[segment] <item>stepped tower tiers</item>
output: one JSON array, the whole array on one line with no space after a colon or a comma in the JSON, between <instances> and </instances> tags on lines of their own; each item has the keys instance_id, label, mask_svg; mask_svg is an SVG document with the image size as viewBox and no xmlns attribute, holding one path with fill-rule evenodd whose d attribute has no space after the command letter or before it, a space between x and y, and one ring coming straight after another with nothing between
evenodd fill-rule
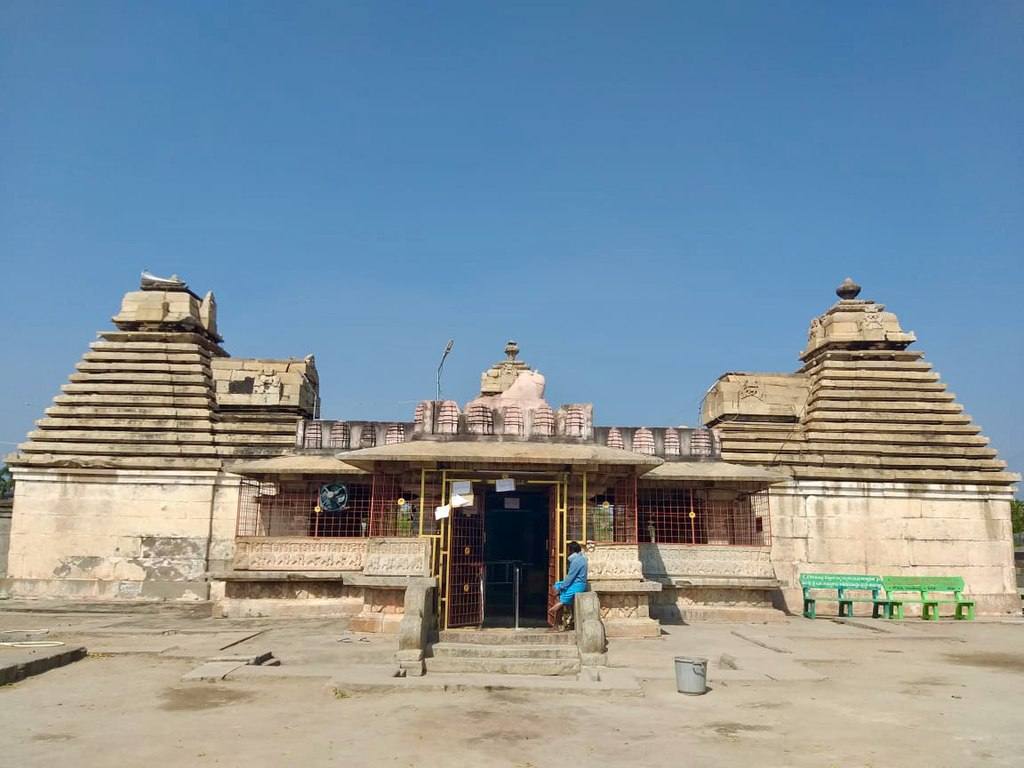
<instances>
[{"instance_id":1,"label":"stepped tower tiers","mask_svg":"<svg viewBox=\"0 0 1024 768\"><path fill-rule=\"evenodd\" d=\"M800 355L803 365L796 373L726 373L712 386L702 406L702 421L721 432L723 459L785 471L793 479L772 489L773 535L772 558L790 609L799 608L797 577L801 571L945 574L963 575L978 598L978 606L990 612L1020 612L1015 582L1009 504L1018 475L1011 473L920 352L907 349L916 340L882 304L858 298L861 288L848 277L836 291L840 300L811 323L807 345Z\"/></svg>"},{"instance_id":2,"label":"stepped tower tiers","mask_svg":"<svg viewBox=\"0 0 1024 768\"><path fill-rule=\"evenodd\" d=\"M182 280L143 274L140 289L126 294L113 320L116 330L101 331L26 441L6 460L17 478L18 489L10 541L7 588L19 593L109 596L204 596L208 558L217 556L216 536L232 541L237 484L220 471L226 458L281 454L293 446L297 422L314 414L318 384L314 359L240 360L228 357L217 329L214 294L199 298ZM214 503L214 487L230 486ZM43 535L48 546L38 546Z\"/></svg>"}]
</instances>

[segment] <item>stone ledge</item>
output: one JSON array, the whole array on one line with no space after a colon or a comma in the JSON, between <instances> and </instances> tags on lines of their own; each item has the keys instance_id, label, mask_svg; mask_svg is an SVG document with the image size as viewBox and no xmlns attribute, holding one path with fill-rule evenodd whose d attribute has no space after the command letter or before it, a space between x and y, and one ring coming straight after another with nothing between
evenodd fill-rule
<instances>
[{"instance_id":1,"label":"stone ledge","mask_svg":"<svg viewBox=\"0 0 1024 768\"><path fill-rule=\"evenodd\" d=\"M280 571L231 571L231 572L210 573L211 580L231 582L264 582L287 581L325 581L342 580L343 576L350 575L355 572L335 571L294 571L290 572Z\"/></svg>"},{"instance_id":2,"label":"stone ledge","mask_svg":"<svg viewBox=\"0 0 1024 768\"><path fill-rule=\"evenodd\" d=\"M607 639L635 638L652 638L661 636L660 622L656 619L641 617L633 618L605 618L601 621L604 623Z\"/></svg>"},{"instance_id":3,"label":"stone ledge","mask_svg":"<svg viewBox=\"0 0 1024 768\"><path fill-rule=\"evenodd\" d=\"M211 580L230 582L303 582L338 581L347 586L360 586L393 589L403 589L413 585L434 586L436 581L433 577L411 576L381 576L367 575L357 571L233 571L211 574Z\"/></svg>"},{"instance_id":4,"label":"stone ledge","mask_svg":"<svg viewBox=\"0 0 1024 768\"><path fill-rule=\"evenodd\" d=\"M397 589L417 585L428 587L437 585L434 577L424 576L381 576L365 575L361 573L347 574L343 581L346 585Z\"/></svg>"},{"instance_id":5,"label":"stone ledge","mask_svg":"<svg viewBox=\"0 0 1024 768\"><path fill-rule=\"evenodd\" d=\"M67 665L84 658L87 654L86 648L81 646L71 647L23 648L8 648L0 665L0 686L11 684L58 667ZM37 639L26 636L26 640Z\"/></svg>"},{"instance_id":6,"label":"stone ledge","mask_svg":"<svg viewBox=\"0 0 1024 768\"><path fill-rule=\"evenodd\" d=\"M661 591L663 586L661 582L648 580L640 581L608 580L591 580L588 585L592 591L599 593L642 593L657 592Z\"/></svg>"},{"instance_id":7,"label":"stone ledge","mask_svg":"<svg viewBox=\"0 0 1024 768\"><path fill-rule=\"evenodd\" d=\"M668 576L657 580L666 587L688 588L695 587L711 587L725 589L776 589L781 587L781 581L775 578L744 577L721 577L723 578L700 576L689 577L685 576Z\"/></svg>"}]
</instances>

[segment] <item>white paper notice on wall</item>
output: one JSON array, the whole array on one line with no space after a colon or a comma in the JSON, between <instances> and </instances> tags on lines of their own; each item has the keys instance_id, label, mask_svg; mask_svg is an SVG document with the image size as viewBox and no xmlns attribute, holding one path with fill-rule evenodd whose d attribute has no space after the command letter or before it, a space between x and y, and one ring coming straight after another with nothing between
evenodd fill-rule
<instances>
[{"instance_id":1,"label":"white paper notice on wall","mask_svg":"<svg viewBox=\"0 0 1024 768\"><path fill-rule=\"evenodd\" d=\"M464 496L456 493L451 496L450 503L451 508L459 508L472 506L474 502L472 494Z\"/></svg>"},{"instance_id":2,"label":"white paper notice on wall","mask_svg":"<svg viewBox=\"0 0 1024 768\"><path fill-rule=\"evenodd\" d=\"M513 509L515 510L520 509L520 501L519 497L507 497L503 499L504 503L504 509Z\"/></svg>"},{"instance_id":3,"label":"white paper notice on wall","mask_svg":"<svg viewBox=\"0 0 1024 768\"><path fill-rule=\"evenodd\" d=\"M515 480L511 478L496 479L496 492L510 492L516 490Z\"/></svg>"},{"instance_id":4,"label":"white paper notice on wall","mask_svg":"<svg viewBox=\"0 0 1024 768\"><path fill-rule=\"evenodd\" d=\"M451 508L449 505L443 505L435 508L435 520L440 520L449 517Z\"/></svg>"},{"instance_id":5,"label":"white paper notice on wall","mask_svg":"<svg viewBox=\"0 0 1024 768\"><path fill-rule=\"evenodd\" d=\"M452 483L452 493L456 495L467 496L472 495L472 485L471 481L456 481Z\"/></svg>"}]
</instances>

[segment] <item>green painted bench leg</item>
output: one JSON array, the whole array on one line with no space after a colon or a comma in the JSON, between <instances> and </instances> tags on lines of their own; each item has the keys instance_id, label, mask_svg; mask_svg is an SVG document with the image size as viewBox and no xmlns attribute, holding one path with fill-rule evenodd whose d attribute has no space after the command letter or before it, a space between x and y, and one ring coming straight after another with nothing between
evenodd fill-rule
<instances>
[{"instance_id":1,"label":"green painted bench leg","mask_svg":"<svg viewBox=\"0 0 1024 768\"><path fill-rule=\"evenodd\" d=\"M963 620L974 621L974 605L970 603L957 603L955 610L955 620ZM966 617L964 614L966 610Z\"/></svg>"},{"instance_id":2,"label":"green painted bench leg","mask_svg":"<svg viewBox=\"0 0 1024 768\"><path fill-rule=\"evenodd\" d=\"M889 619L902 620L904 619L904 607L902 602L891 602L889 608Z\"/></svg>"},{"instance_id":3,"label":"green painted bench leg","mask_svg":"<svg viewBox=\"0 0 1024 768\"><path fill-rule=\"evenodd\" d=\"M804 598L804 607L803 614L805 618L812 619L816 618L816 599Z\"/></svg>"},{"instance_id":4,"label":"green painted bench leg","mask_svg":"<svg viewBox=\"0 0 1024 768\"><path fill-rule=\"evenodd\" d=\"M939 607L937 602L932 602L926 601L922 603L922 620L937 621L939 617Z\"/></svg>"},{"instance_id":5,"label":"green painted bench leg","mask_svg":"<svg viewBox=\"0 0 1024 768\"><path fill-rule=\"evenodd\" d=\"M853 613L852 602L851 600L838 600L839 612L839 617L852 617Z\"/></svg>"},{"instance_id":6,"label":"green painted bench leg","mask_svg":"<svg viewBox=\"0 0 1024 768\"><path fill-rule=\"evenodd\" d=\"M872 605L872 618L876 619L888 614L889 611L888 602L875 600Z\"/></svg>"}]
</instances>

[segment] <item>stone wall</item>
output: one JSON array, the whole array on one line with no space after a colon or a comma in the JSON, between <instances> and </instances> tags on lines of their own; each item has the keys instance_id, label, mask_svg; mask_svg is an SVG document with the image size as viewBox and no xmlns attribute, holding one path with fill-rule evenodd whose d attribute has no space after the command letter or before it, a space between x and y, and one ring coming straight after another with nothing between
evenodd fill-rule
<instances>
[{"instance_id":1,"label":"stone wall","mask_svg":"<svg viewBox=\"0 0 1024 768\"><path fill-rule=\"evenodd\" d=\"M771 491L773 545L771 556L776 577L780 580L787 608L796 614L802 609L798 573L814 571L900 575L958 575L964 578L968 593L976 599L979 613L1020 613L1020 603L1015 587L1009 501L1011 495L968 486L924 486L916 484L800 481Z\"/></svg>"},{"instance_id":2,"label":"stone wall","mask_svg":"<svg viewBox=\"0 0 1024 768\"><path fill-rule=\"evenodd\" d=\"M352 584L336 577L269 580L257 579L250 581L238 579L213 582L210 595L215 602L215 615L225 617L335 617L347 619L348 627L354 631L376 633L397 633L403 616L406 590L411 587L432 587L435 580L416 577L383 579L355 576Z\"/></svg>"},{"instance_id":3,"label":"stone wall","mask_svg":"<svg viewBox=\"0 0 1024 768\"><path fill-rule=\"evenodd\" d=\"M17 501L10 536L8 589L13 595L62 597L207 599L206 570L211 517L217 476L215 472L168 471L16 469Z\"/></svg>"}]
</instances>

